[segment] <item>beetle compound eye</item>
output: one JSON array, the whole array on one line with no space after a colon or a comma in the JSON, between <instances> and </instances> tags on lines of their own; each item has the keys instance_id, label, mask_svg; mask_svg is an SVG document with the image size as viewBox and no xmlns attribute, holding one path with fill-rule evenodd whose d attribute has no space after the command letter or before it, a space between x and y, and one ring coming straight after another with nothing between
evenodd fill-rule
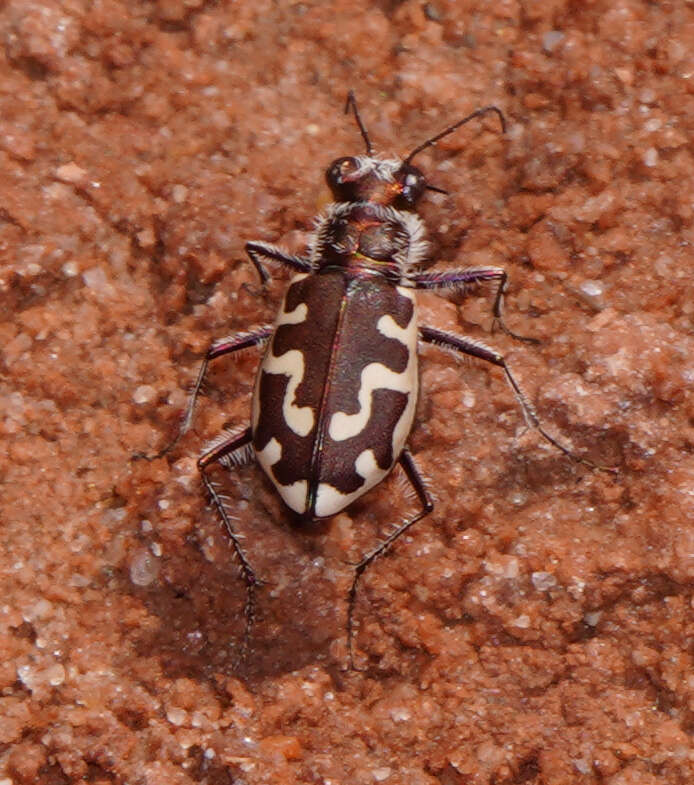
<instances>
[{"instance_id":1,"label":"beetle compound eye","mask_svg":"<svg viewBox=\"0 0 694 785\"><path fill-rule=\"evenodd\" d=\"M352 157L344 157L338 159L331 164L326 173L329 185L340 185L346 181L350 175L358 170L357 160Z\"/></svg>"},{"instance_id":2,"label":"beetle compound eye","mask_svg":"<svg viewBox=\"0 0 694 785\"><path fill-rule=\"evenodd\" d=\"M353 157L342 157L334 161L326 171L326 181L334 196L337 201L352 201L355 197L355 189L358 188L358 183L360 175L360 165L358 159Z\"/></svg>"},{"instance_id":3,"label":"beetle compound eye","mask_svg":"<svg viewBox=\"0 0 694 785\"><path fill-rule=\"evenodd\" d=\"M426 187L426 180L423 174L416 168L405 164L402 168L397 178L401 185L401 200L408 205L412 206L418 201Z\"/></svg>"},{"instance_id":4,"label":"beetle compound eye","mask_svg":"<svg viewBox=\"0 0 694 785\"><path fill-rule=\"evenodd\" d=\"M414 190L420 182L420 178L419 178L414 174L408 174L405 179L404 186L405 184L405 190Z\"/></svg>"}]
</instances>

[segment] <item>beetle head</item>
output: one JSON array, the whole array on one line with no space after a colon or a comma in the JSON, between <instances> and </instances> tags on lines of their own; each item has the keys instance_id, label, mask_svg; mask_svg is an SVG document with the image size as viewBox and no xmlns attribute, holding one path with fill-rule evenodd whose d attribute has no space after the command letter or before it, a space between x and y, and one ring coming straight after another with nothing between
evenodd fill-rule
<instances>
[{"instance_id":1,"label":"beetle head","mask_svg":"<svg viewBox=\"0 0 694 785\"><path fill-rule=\"evenodd\" d=\"M383 160L371 155L352 157L342 157L335 160L326 171L326 179L336 201L341 202L367 201L385 205L391 205L398 209L413 209L427 187L426 178L420 170L409 163L394 159Z\"/></svg>"},{"instance_id":2,"label":"beetle head","mask_svg":"<svg viewBox=\"0 0 694 785\"><path fill-rule=\"evenodd\" d=\"M426 148L434 145L440 140L474 118L493 112L497 114L504 132L506 128L504 115L498 107L491 105L478 109L417 146L403 159L381 159L374 155L370 138L359 113L354 94L351 90L346 98L345 113L352 110L366 147L366 156L342 157L335 160L326 171L326 179L336 201L341 202L367 201L406 210L413 210L426 189L446 193L442 189L428 184L423 173L411 163L412 159Z\"/></svg>"}]
</instances>

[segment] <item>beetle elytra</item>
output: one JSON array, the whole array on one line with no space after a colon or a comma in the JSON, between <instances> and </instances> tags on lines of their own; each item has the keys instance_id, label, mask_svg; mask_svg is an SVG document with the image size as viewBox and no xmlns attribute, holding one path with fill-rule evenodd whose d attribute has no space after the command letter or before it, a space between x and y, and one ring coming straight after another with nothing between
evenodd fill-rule
<instances>
[{"instance_id":1,"label":"beetle elytra","mask_svg":"<svg viewBox=\"0 0 694 785\"><path fill-rule=\"evenodd\" d=\"M265 242L248 242L245 248L263 283L269 279L265 263L285 265L293 274L274 325L265 326L213 342L201 366L177 437L160 455L168 451L190 427L197 398L211 361L253 346L266 347L256 376L250 426L238 431L224 433L205 446L198 460L202 481L229 534L246 583L245 630L241 656L247 651L255 612L257 579L221 494L207 472L214 462L233 468L255 459L289 508L303 521L333 516L380 482L399 464L417 497L419 509L364 555L355 566L347 607L347 640L352 668L354 627L353 616L358 583L365 570L405 532L433 510L433 502L407 445L418 396L417 343L429 343L500 366L511 386L528 425L565 454L584 461L546 432L501 354L477 341L417 323L415 290L453 290L463 293L476 283L491 282L497 286L492 310L495 323L514 338L521 338L505 327L501 313L508 274L499 266L422 272L419 265L428 257L424 226L415 209L425 190L438 191L411 162L415 156L472 119L494 112L505 130L504 115L495 105L479 109L422 143L402 159L376 156L351 91L344 111L352 110L366 147L365 155L337 158L325 173L335 201L319 216L306 255L294 255Z\"/></svg>"}]
</instances>

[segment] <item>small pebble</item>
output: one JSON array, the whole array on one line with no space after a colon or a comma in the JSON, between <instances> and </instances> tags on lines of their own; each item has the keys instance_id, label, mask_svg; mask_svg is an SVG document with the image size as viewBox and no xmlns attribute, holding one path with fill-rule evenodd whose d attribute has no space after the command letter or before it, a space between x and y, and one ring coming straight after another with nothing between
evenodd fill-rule
<instances>
[{"instance_id":1,"label":"small pebble","mask_svg":"<svg viewBox=\"0 0 694 785\"><path fill-rule=\"evenodd\" d=\"M150 385L139 385L136 389L133 395L133 401L137 404L143 404L151 402L156 397L156 391L154 387Z\"/></svg>"}]
</instances>

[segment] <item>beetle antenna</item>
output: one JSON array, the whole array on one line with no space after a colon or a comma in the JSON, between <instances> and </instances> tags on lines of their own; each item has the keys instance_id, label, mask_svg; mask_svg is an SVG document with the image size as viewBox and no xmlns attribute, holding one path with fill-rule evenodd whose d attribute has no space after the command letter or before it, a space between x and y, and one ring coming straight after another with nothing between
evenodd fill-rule
<instances>
[{"instance_id":1,"label":"beetle antenna","mask_svg":"<svg viewBox=\"0 0 694 785\"><path fill-rule=\"evenodd\" d=\"M351 108L352 109L359 129L366 145L366 151L368 156L373 156L373 149L366 129L361 119L358 109L354 92L350 90L347 96L344 113L347 114Z\"/></svg>"},{"instance_id":2,"label":"beetle antenna","mask_svg":"<svg viewBox=\"0 0 694 785\"><path fill-rule=\"evenodd\" d=\"M425 189L446 195L450 195L450 192L442 188L435 186L431 185L427 183L425 186Z\"/></svg>"},{"instance_id":3,"label":"beetle antenna","mask_svg":"<svg viewBox=\"0 0 694 785\"><path fill-rule=\"evenodd\" d=\"M484 115L490 112L495 112L498 116L501 124L502 132L506 133L506 123L505 118L501 110L493 104L485 107L478 109L467 116L448 127L441 132L425 141L414 149L404 160L404 164L409 164L413 158L425 149L436 144L440 139L450 134L461 126L473 119Z\"/></svg>"}]
</instances>

